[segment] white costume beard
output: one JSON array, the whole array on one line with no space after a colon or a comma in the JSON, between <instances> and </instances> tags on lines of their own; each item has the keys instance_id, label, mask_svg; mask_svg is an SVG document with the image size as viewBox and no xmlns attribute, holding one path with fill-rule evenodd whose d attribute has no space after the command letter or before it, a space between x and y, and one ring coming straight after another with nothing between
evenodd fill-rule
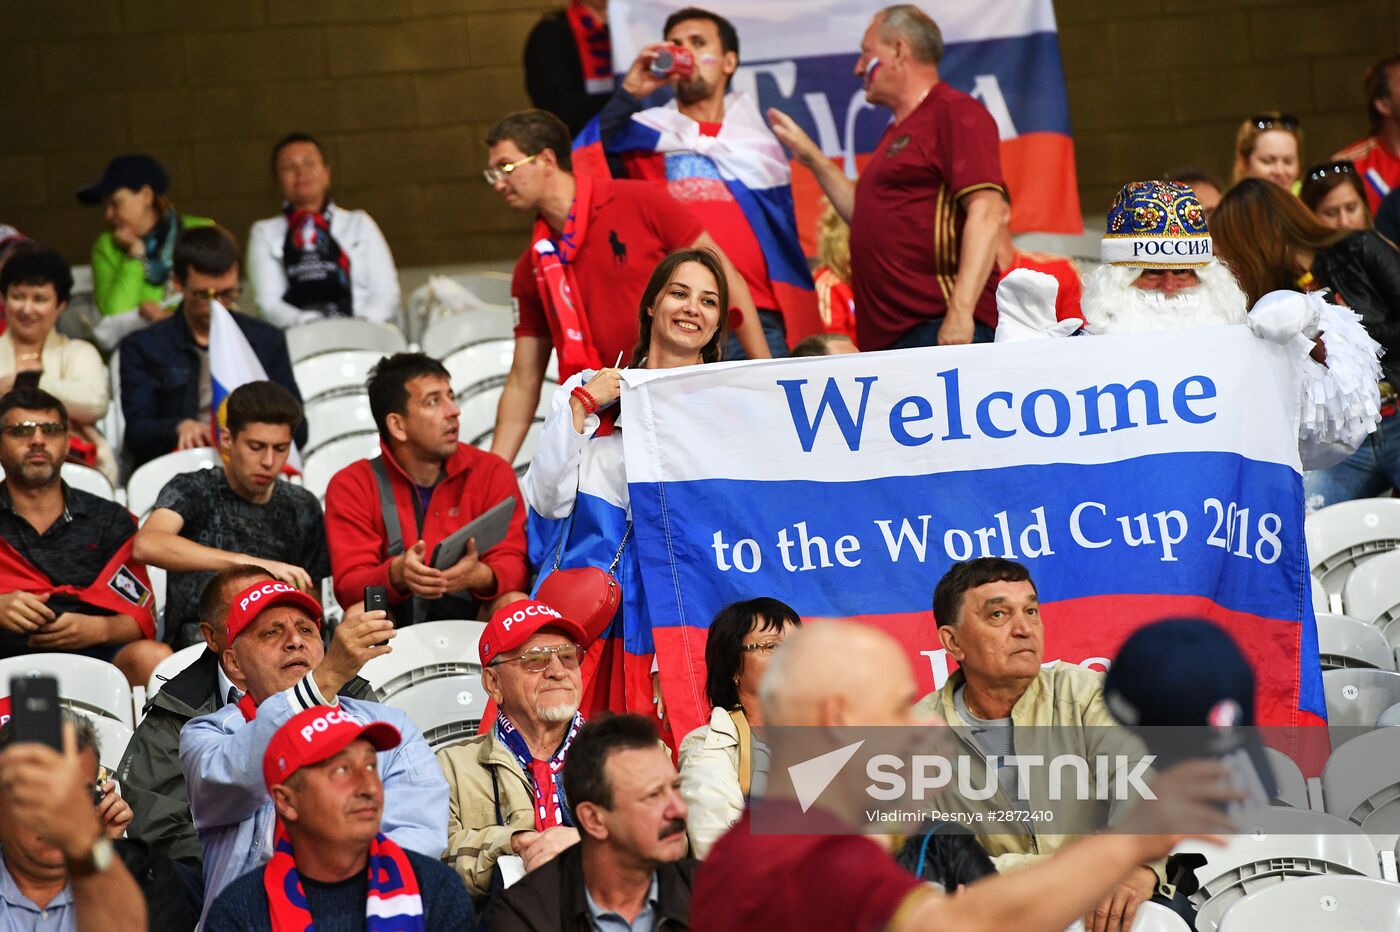
<instances>
[{"instance_id":1,"label":"white costume beard","mask_svg":"<svg viewBox=\"0 0 1400 932\"><path fill-rule=\"evenodd\" d=\"M1132 284L1144 270L1140 267L1103 265L1085 277L1081 305L1086 325L1091 332L1100 334L1115 333L1172 331L1219 325L1246 323L1246 298L1230 271L1217 260L1213 258L1208 265L1195 270L1199 279L1198 285L1169 296L1163 292L1136 288Z\"/></svg>"}]
</instances>

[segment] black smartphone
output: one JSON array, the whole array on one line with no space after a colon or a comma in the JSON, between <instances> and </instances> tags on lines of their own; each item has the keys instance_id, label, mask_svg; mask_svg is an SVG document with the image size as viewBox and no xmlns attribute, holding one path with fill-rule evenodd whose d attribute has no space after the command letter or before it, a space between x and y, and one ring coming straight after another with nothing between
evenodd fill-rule
<instances>
[{"instance_id":1,"label":"black smartphone","mask_svg":"<svg viewBox=\"0 0 1400 932\"><path fill-rule=\"evenodd\" d=\"M387 589L382 586L367 586L364 590L364 611L383 611L388 612ZM389 642L385 641L374 645L376 647L382 647Z\"/></svg>"},{"instance_id":2,"label":"black smartphone","mask_svg":"<svg viewBox=\"0 0 1400 932\"><path fill-rule=\"evenodd\" d=\"M62 751L62 719L57 679L51 676L13 677L10 682L12 726L14 730L14 740L18 742L36 742L48 745L56 750Z\"/></svg>"}]
</instances>

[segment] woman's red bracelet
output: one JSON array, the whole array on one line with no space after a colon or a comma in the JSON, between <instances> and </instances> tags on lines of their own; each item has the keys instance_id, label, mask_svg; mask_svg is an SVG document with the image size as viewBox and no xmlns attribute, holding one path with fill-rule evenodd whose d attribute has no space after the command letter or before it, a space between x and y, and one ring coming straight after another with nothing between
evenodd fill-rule
<instances>
[{"instance_id":1,"label":"woman's red bracelet","mask_svg":"<svg viewBox=\"0 0 1400 932\"><path fill-rule=\"evenodd\" d=\"M572 390L571 395L579 400L585 410L586 414L594 414L598 409L598 404L591 394L582 386L578 386Z\"/></svg>"}]
</instances>

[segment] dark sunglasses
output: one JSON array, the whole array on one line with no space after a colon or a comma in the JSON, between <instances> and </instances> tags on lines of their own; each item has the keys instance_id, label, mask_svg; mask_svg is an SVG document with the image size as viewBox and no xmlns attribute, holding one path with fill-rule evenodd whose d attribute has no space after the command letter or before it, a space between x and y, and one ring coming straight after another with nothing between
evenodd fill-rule
<instances>
[{"instance_id":1,"label":"dark sunglasses","mask_svg":"<svg viewBox=\"0 0 1400 932\"><path fill-rule=\"evenodd\" d=\"M1281 114L1277 116L1264 114L1251 117L1252 126L1260 130L1266 130L1276 128L1280 128L1290 132L1296 132L1300 125L1300 121L1297 116L1289 114Z\"/></svg>"},{"instance_id":2,"label":"dark sunglasses","mask_svg":"<svg viewBox=\"0 0 1400 932\"><path fill-rule=\"evenodd\" d=\"M1309 170L1306 177L1308 181L1322 181L1329 175L1356 175L1354 164L1350 161L1337 161L1316 166Z\"/></svg>"},{"instance_id":3,"label":"dark sunglasses","mask_svg":"<svg viewBox=\"0 0 1400 932\"><path fill-rule=\"evenodd\" d=\"M25 439L31 436L37 428L45 437L56 437L67 433L67 429L62 423L50 422L25 421L15 424L3 426L4 433L14 439Z\"/></svg>"}]
</instances>

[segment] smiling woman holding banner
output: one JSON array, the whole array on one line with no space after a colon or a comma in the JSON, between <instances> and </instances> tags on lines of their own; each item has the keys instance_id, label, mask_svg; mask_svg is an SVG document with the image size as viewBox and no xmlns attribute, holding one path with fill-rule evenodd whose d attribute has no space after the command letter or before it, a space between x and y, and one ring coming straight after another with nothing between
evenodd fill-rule
<instances>
[{"instance_id":1,"label":"smiling woman holding banner","mask_svg":"<svg viewBox=\"0 0 1400 932\"><path fill-rule=\"evenodd\" d=\"M652 709L651 663L654 650L650 629L641 614L640 572L634 551L626 546L631 534L631 514L623 455L620 368L578 372L557 390L534 457L520 487L532 511L532 537L554 542L548 552L535 551L539 562L553 564L541 573L540 592L543 600L554 570L596 566L614 577L621 595L618 617L585 659L584 714L605 709L618 712ZM718 361L726 330L729 296L722 264L713 252L701 248L675 251L660 262L646 285L639 307L639 335L630 363L634 368L667 369ZM540 519L553 520L557 527L552 534Z\"/></svg>"}]
</instances>

